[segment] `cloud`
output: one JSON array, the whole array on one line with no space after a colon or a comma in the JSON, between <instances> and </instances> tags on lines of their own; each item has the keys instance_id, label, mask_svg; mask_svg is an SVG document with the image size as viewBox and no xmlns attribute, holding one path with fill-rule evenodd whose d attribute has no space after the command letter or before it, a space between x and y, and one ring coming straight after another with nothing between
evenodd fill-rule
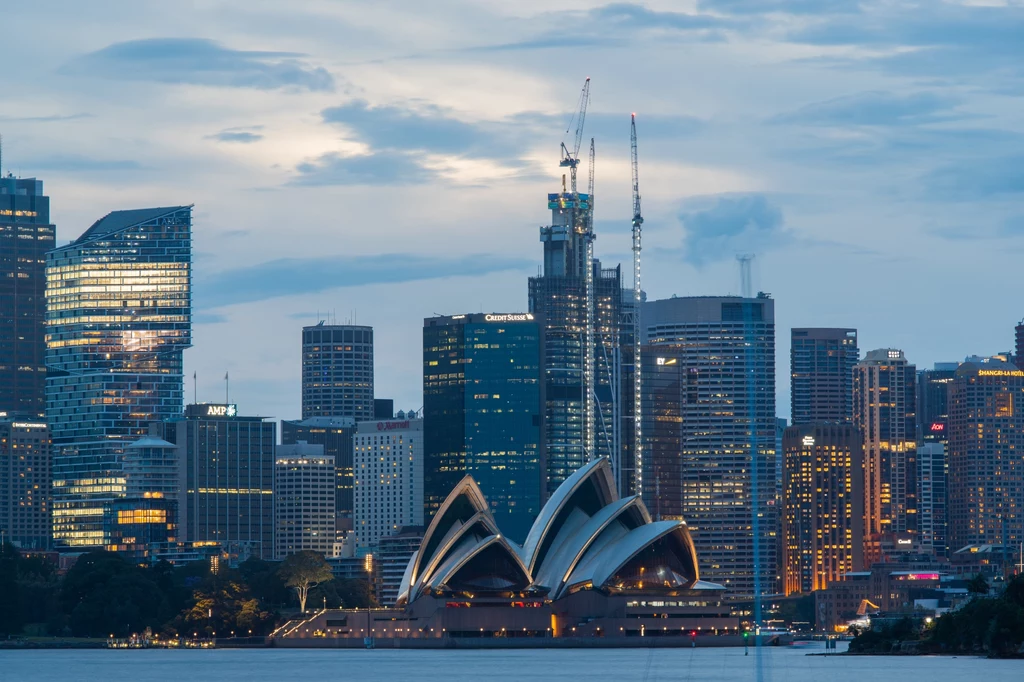
<instances>
[{"instance_id":1,"label":"cloud","mask_svg":"<svg viewBox=\"0 0 1024 682\"><path fill-rule=\"evenodd\" d=\"M62 67L60 72L66 75L93 76L121 80L247 88L266 90L289 88L328 92L334 88L334 79L324 68L312 66L303 61L299 53L233 50L211 40L192 38L151 38L117 43L80 57Z\"/></svg>"},{"instance_id":2,"label":"cloud","mask_svg":"<svg viewBox=\"0 0 1024 682\"><path fill-rule=\"evenodd\" d=\"M757 194L736 195L728 194L697 198L687 203L687 209L680 213L679 218L685 229L684 248L684 260L698 266L720 260L733 258L736 253L764 251L791 243L793 239L789 231L785 229L782 210L771 203L765 195Z\"/></svg>"},{"instance_id":3,"label":"cloud","mask_svg":"<svg viewBox=\"0 0 1024 682\"><path fill-rule=\"evenodd\" d=\"M966 241L1014 239L1024 236L1024 215L1016 215L994 223L986 222L969 226L960 225L935 227L928 230L929 234L951 241Z\"/></svg>"},{"instance_id":4,"label":"cloud","mask_svg":"<svg viewBox=\"0 0 1024 682\"><path fill-rule=\"evenodd\" d=\"M900 95L885 91L869 91L806 105L795 111L774 117L771 122L777 123L826 126L883 126L914 125L952 120L959 117L949 113L960 101L956 98L929 92Z\"/></svg>"},{"instance_id":5,"label":"cloud","mask_svg":"<svg viewBox=\"0 0 1024 682\"><path fill-rule=\"evenodd\" d=\"M238 143L247 144L256 142L263 139L263 135L257 131L261 130L263 126L254 126L245 128L229 128L208 136L206 138L228 143Z\"/></svg>"},{"instance_id":6,"label":"cloud","mask_svg":"<svg viewBox=\"0 0 1024 682\"><path fill-rule=\"evenodd\" d=\"M1003 198L1024 194L1024 153L1010 156L972 158L939 168L926 174L921 180L927 197L934 200L947 201L979 201L988 199Z\"/></svg>"},{"instance_id":7,"label":"cloud","mask_svg":"<svg viewBox=\"0 0 1024 682\"><path fill-rule=\"evenodd\" d=\"M336 153L325 154L312 161L299 164L296 169L299 175L288 184L308 186L356 185L421 184L437 178L438 173L423 166L421 159L412 154L388 150L366 155L342 156Z\"/></svg>"},{"instance_id":8,"label":"cloud","mask_svg":"<svg viewBox=\"0 0 1024 682\"><path fill-rule=\"evenodd\" d=\"M83 119L92 117L94 115L87 113L78 113L67 115L47 115L41 116L19 117L0 116L0 122L15 122L19 123L46 122L62 122Z\"/></svg>"},{"instance_id":9,"label":"cloud","mask_svg":"<svg viewBox=\"0 0 1024 682\"><path fill-rule=\"evenodd\" d=\"M281 259L197 278L196 298L201 307L208 309L234 304L258 301L284 296L313 293L336 288L388 283L400 283L460 276L473 276L508 270L528 270L536 265L533 261L485 254L456 257L432 257L403 254L380 254L358 257L333 256Z\"/></svg>"},{"instance_id":10,"label":"cloud","mask_svg":"<svg viewBox=\"0 0 1024 682\"><path fill-rule=\"evenodd\" d=\"M110 171L137 170L144 169L139 163L133 160L97 159L79 155L65 154L31 159L23 165L27 168L31 168L33 173L37 170L61 172L71 172L80 173Z\"/></svg>"},{"instance_id":11,"label":"cloud","mask_svg":"<svg viewBox=\"0 0 1024 682\"><path fill-rule=\"evenodd\" d=\"M805 14L815 15L833 13L853 13L859 11L859 3L855 0L700 0L698 5L701 10L737 15L779 13L800 15Z\"/></svg>"},{"instance_id":12,"label":"cloud","mask_svg":"<svg viewBox=\"0 0 1024 682\"><path fill-rule=\"evenodd\" d=\"M198 325L215 324L222 324L228 322L228 316L219 313L209 312L194 312L192 318L193 323Z\"/></svg>"}]
</instances>

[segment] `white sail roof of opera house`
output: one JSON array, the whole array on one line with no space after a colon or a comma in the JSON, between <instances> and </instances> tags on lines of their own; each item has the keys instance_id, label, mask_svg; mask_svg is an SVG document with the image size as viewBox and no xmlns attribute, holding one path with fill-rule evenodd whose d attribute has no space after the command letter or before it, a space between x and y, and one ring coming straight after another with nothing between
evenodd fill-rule
<instances>
[{"instance_id":1,"label":"white sail roof of opera house","mask_svg":"<svg viewBox=\"0 0 1024 682\"><path fill-rule=\"evenodd\" d=\"M405 605L427 594L477 596L533 593L554 600L581 589L597 589L608 593L641 591L652 592L689 589L722 590L721 586L699 580L697 555L685 521L653 521L639 496L618 498L608 458L598 458L580 468L555 491L540 512L522 548L502 535L477 484L469 475L460 482L436 512L417 551L409 561L399 592L398 605Z\"/></svg>"}]
</instances>

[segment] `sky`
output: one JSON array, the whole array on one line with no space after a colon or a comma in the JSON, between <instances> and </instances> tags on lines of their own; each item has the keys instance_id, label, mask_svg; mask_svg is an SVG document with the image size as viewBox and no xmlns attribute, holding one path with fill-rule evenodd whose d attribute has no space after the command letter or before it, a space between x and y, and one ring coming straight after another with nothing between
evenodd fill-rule
<instances>
[{"instance_id":1,"label":"sky","mask_svg":"<svg viewBox=\"0 0 1024 682\"><path fill-rule=\"evenodd\" d=\"M194 0L187 2L37 0L0 3L0 117L4 171L44 180L60 244L73 239L111 210L194 203L194 347L186 352L186 396L223 400L225 371L240 412L289 419L300 415L300 329L323 318L375 327L377 396L395 398L397 410L421 407L421 319L435 314L527 310L527 279L542 263L538 227L550 221L545 195L560 188L559 151L585 78L593 79L585 135L596 139L595 255L631 274L629 118L636 111L644 218L643 284L648 298L739 293L737 254L754 254L753 283L776 298L778 415L789 417L789 328L796 326L849 326L859 329L861 351L896 346L919 367L1008 350L1024 310L1018 286L1024 229L1024 1L687 0L635 2L452 0Z\"/></svg>"}]
</instances>

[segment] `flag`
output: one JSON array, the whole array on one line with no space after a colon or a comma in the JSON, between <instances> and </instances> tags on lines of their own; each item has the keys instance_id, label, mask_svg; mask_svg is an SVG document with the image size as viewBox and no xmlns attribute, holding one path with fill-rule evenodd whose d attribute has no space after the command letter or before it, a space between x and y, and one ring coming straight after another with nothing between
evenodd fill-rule
<instances>
[{"instance_id":1,"label":"flag","mask_svg":"<svg viewBox=\"0 0 1024 682\"><path fill-rule=\"evenodd\" d=\"M228 376L228 372L226 372L225 375L225 381L228 381L229 377Z\"/></svg>"}]
</instances>

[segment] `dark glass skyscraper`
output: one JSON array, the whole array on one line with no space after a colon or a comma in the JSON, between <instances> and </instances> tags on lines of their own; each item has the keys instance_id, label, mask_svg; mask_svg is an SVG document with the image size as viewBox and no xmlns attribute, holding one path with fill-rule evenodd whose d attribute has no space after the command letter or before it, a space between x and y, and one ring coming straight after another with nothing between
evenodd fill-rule
<instances>
[{"instance_id":1,"label":"dark glass skyscraper","mask_svg":"<svg viewBox=\"0 0 1024 682\"><path fill-rule=\"evenodd\" d=\"M791 332L791 421L795 425L823 422L838 423L851 421L853 416L852 397L853 368L859 360L856 329L818 328L793 328Z\"/></svg>"},{"instance_id":2,"label":"dark glass skyscraper","mask_svg":"<svg viewBox=\"0 0 1024 682\"><path fill-rule=\"evenodd\" d=\"M49 198L43 194L43 182L33 178L22 179L9 176L0 178L0 413L40 419L45 414L45 310L45 254L55 246L55 228L49 217Z\"/></svg>"},{"instance_id":3,"label":"dark glass skyscraper","mask_svg":"<svg viewBox=\"0 0 1024 682\"><path fill-rule=\"evenodd\" d=\"M922 443L935 442L947 443L948 439L949 403L949 389L955 377L959 363L936 363L933 369L920 370L917 375L917 440Z\"/></svg>"},{"instance_id":4,"label":"dark glass skyscraper","mask_svg":"<svg viewBox=\"0 0 1024 682\"><path fill-rule=\"evenodd\" d=\"M538 326L531 314L471 314L424 319L424 363L424 474L425 522L465 475L471 474L484 492L499 527L516 542L523 542L545 499L544 486L545 470L541 459L540 444L542 414L540 376L541 340Z\"/></svg>"},{"instance_id":5,"label":"dark glass skyscraper","mask_svg":"<svg viewBox=\"0 0 1024 682\"><path fill-rule=\"evenodd\" d=\"M755 298L725 297L679 297L644 303L642 319L646 343L655 357L678 359L680 379L685 374L686 400L681 407L681 421L680 506L702 560L701 577L727 586L734 597L754 595L758 583L762 594L772 594L776 590L778 534L776 494L775 335L773 300L765 293ZM657 377L647 376L642 386L646 402L654 403L650 390L658 388Z\"/></svg>"},{"instance_id":6,"label":"dark glass skyscraper","mask_svg":"<svg viewBox=\"0 0 1024 682\"><path fill-rule=\"evenodd\" d=\"M148 424L182 416L183 403L182 354L191 345L191 206L115 211L95 223L78 239L47 254L47 418L51 428L54 451L54 540L65 546L96 546L105 544L103 519L113 500L126 494L121 460L124 447L148 432Z\"/></svg>"},{"instance_id":7,"label":"dark glass skyscraper","mask_svg":"<svg viewBox=\"0 0 1024 682\"><path fill-rule=\"evenodd\" d=\"M319 417L351 417L357 421L370 420L374 418L374 377L373 328L368 326L342 325L326 325L322 322L317 325L304 327L302 331L302 418Z\"/></svg>"}]
</instances>

